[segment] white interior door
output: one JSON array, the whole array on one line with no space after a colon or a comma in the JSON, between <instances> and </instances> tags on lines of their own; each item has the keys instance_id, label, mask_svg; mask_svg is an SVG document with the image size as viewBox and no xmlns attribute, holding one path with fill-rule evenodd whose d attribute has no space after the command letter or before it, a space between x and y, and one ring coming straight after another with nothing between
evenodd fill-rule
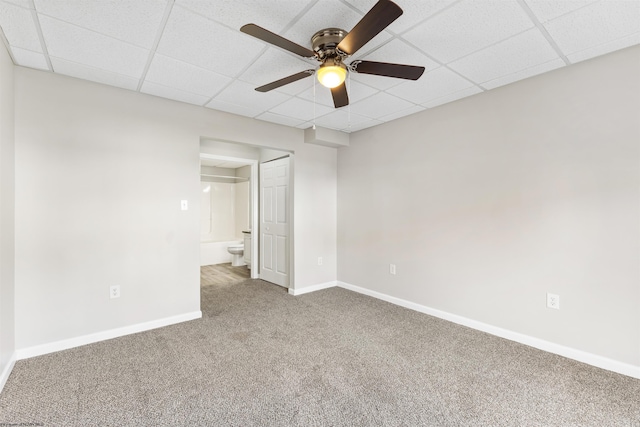
<instances>
[{"instance_id":1,"label":"white interior door","mask_svg":"<svg viewBox=\"0 0 640 427\"><path fill-rule=\"evenodd\" d=\"M289 157L283 158L260 164L260 278L275 284L289 288L289 235L290 231L289 204Z\"/></svg>"}]
</instances>

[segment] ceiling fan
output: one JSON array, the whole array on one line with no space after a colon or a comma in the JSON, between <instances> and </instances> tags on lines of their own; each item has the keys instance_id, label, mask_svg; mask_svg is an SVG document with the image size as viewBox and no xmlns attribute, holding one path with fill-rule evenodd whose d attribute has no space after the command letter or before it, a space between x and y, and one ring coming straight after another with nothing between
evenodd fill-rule
<instances>
[{"instance_id":1,"label":"ceiling fan","mask_svg":"<svg viewBox=\"0 0 640 427\"><path fill-rule=\"evenodd\" d=\"M252 23L242 26L240 31L305 58L314 59L321 63L317 70L318 81L326 87L330 87L335 107L339 108L349 104L349 100L346 87L344 82L348 72L353 72L413 80L417 80L424 73L425 67L391 63L357 60L345 65L345 60L356 52L399 17L403 12L401 8L390 0L379 0L373 7L355 26L350 32L337 28L325 28L315 33L311 39L313 51ZM260 92L267 92L310 76L316 73L316 69L309 69L275 81L254 89Z\"/></svg>"}]
</instances>

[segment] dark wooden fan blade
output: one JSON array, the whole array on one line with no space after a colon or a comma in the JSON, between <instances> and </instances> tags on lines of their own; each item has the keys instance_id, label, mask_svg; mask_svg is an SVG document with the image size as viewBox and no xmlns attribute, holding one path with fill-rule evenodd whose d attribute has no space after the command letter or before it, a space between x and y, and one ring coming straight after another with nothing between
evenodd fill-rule
<instances>
[{"instance_id":1,"label":"dark wooden fan blade","mask_svg":"<svg viewBox=\"0 0 640 427\"><path fill-rule=\"evenodd\" d=\"M267 92L285 85L289 84L307 77L313 75L316 71L311 69L310 70L306 70L270 83L257 88L254 90L261 92Z\"/></svg>"},{"instance_id":2,"label":"dark wooden fan blade","mask_svg":"<svg viewBox=\"0 0 640 427\"><path fill-rule=\"evenodd\" d=\"M246 24L240 28L240 31L276 46L306 58L316 57L315 52L280 36L254 24Z\"/></svg>"},{"instance_id":3,"label":"dark wooden fan blade","mask_svg":"<svg viewBox=\"0 0 640 427\"><path fill-rule=\"evenodd\" d=\"M344 81L341 85L331 89L333 99L335 108L339 108L345 106L349 104L349 100L347 90Z\"/></svg>"},{"instance_id":4,"label":"dark wooden fan blade","mask_svg":"<svg viewBox=\"0 0 640 427\"><path fill-rule=\"evenodd\" d=\"M422 66L418 66L390 63L367 61L355 61L351 64L357 73L377 75L411 80L415 80L419 79L426 69Z\"/></svg>"},{"instance_id":5,"label":"dark wooden fan blade","mask_svg":"<svg viewBox=\"0 0 640 427\"><path fill-rule=\"evenodd\" d=\"M337 46L339 50L349 55L353 55L358 50L399 17L403 12L401 8L391 1L387 0L380 0L374 6L356 25L344 38Z\"/></svg>"}]
</instances>

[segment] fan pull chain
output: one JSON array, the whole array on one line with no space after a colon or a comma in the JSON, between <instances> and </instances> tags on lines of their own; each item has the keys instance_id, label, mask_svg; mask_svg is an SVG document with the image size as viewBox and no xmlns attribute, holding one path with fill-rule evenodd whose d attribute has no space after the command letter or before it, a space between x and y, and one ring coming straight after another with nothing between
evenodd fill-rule
<instances>
[{"instance_id":1,"label":"fan pull chain","mask_svg":"<svg viewBox=\"0 0 640 427\"><path fill-rule=\"evenodd\" d=\"M349 102L348 106L347 104L348 110L348 131L350 134L351 130L351 102ZM351 73L348 73L347 77L348 79L348 88L351 89L352 89L351 84Z\"/></svg>"},{"instance_id":2,"label":"fan pull chain","mask_svg":"<svg viewBox=\"0 0 640 427\"><path fill-rule=\"evenodd\" d=\"M315 119L316 121L316 80L318 79L313 78L313 124L312 128L315 130L316 128Z\"/></svg>"}]
</instances>

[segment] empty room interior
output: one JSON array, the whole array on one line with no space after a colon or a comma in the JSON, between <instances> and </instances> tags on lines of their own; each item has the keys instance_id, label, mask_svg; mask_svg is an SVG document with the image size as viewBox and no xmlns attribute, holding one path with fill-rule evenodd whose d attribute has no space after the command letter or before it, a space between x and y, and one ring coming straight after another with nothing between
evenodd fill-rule
<instances>
[{"instance_id":1,"label":"empty room interior","mask_svg":"<svg viewBox=\"0 0 640 427\"><path fill-rule=\"evenodd\" d=\"M377 0L211 0L0 0L0 425L250 425L565 426L640 426L640 0Z\"/></svg>"}]
</instances>

